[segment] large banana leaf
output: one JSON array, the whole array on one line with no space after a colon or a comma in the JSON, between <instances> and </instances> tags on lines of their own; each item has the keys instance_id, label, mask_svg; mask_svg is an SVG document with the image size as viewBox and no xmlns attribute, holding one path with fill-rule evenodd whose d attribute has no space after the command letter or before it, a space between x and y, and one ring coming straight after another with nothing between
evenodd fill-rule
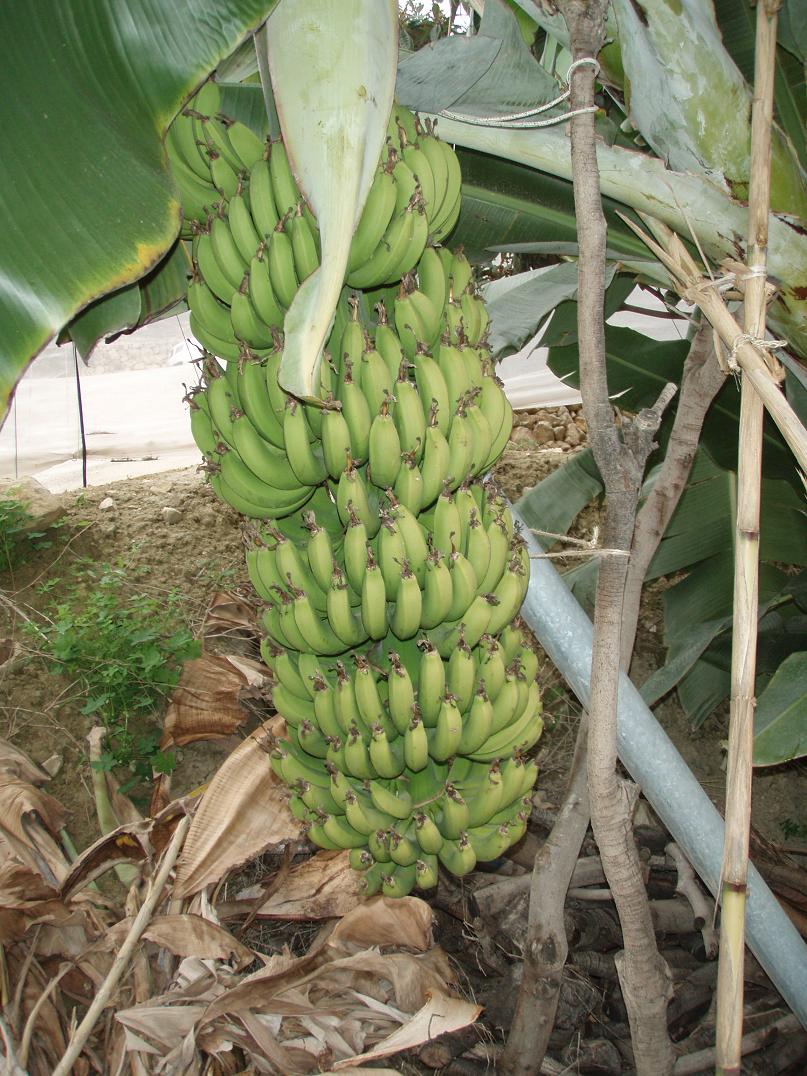
<instances>
[{"instance_id":1,"label":"large banana leaf","mask_svg":"<svg viewBox=\"0 0 807 1076\"><path fill-rule=\"evenodd\" d=\"M629 0L614 0L623 63L626 75L626 96L631 119L653 150L675 170L697 172L723 183L728 194L743 200L747 195L750 165L749 119L752 91L724 46L711 0L679 0L674 6L667 0L644 0L640 10ZM772 133L771 206L775 211L807 218L807 192L804 175L787 137L775 126Z\"/></svg>"},{"instance_id":2,"label":"large banana leaf","mask_svg":"<svg viewBox=\"0 0 807 1076\"><path fill-rule=\"evenodd\" d=\"M405 57L399 66L396 94L401 103L414 110L436 112L445 109L478 116L501 115L547 103L558 96L557 84L550 74L535 60L525 40L518 14L505 0L491 0L485 6L479 31L472 36L454 35L440 39Z\"/></svg>"},{"instance_id":3,"label":"large banana leaf","mask_svg":"<svg viewBox=\"0 0 807 1076\"><path fill-rule=\"evenodd\" d=\"M577 242L572 185L570 180L491 155L459 149L458 154L462 170L462 209L458 223L450 238L451 247L463 246L469 258L477 262L490 261L496 249L509 249L511 244L530 242ZM646 259L649 251L617 215L625 207L606 197L604 207L608 229L609 250L626 258ZM449 137L446 127L449 121L440 123L440 136Z\"/></svg>"},{"instance_id":4,"label":"large banana leaf","mask_svg":"<svg viewBox=\"0 0 807 1076\"><path fill-rule=\"evenodd\" d=\"M3 145L0 157L0 214L4 222L0 242L0 418L4 418L14 385L32 358L81 310L94 299L139 280L159 262L174 243L179 227L179 206L164 160L161 137L179 108L202 79L264 18L276 0L86 0L80 4L45 0L37 4L6 3L0 7L0 34L5 50L0 75ZM129 305L131 318L135 302L132 295L118 300Z\"/></svg>"},{"instance_id":5,"label":"large banana leaf","mask_svg":"<svg viewBox=\"0 0 807 1076\"><path fill-rule=\"evenodd\" d=\"M605 332L609 390L627 410L634 411L652 404L667 381L679 383L688 345L685 341L656 341L632 329L606 325ZM736 467L740 398L734 379L728 379L712 404L703 428L702 442L719 466L728 471ZM763 467L767 477L783 478L797 487L800 481L791 454L774 423L765 417ZM579 353L574 335L566 346L551 346L547 362L555 374L575 386L579 386ZM545 342L550 346L565 325L571 330L575 311L559 309L549 328ZM674 405L666 414L659 438L661 444L665 443L675 411ZM799 388L792 388L791 393L799 393Z\"/></svg>"},{"instance_id":6,"label":"large banana leaf","mask_svg":"<svg viewBox=\"0 0 807 1076\"><path fill-rule=\"evenodd\" d=\"M786 9L782 10L779 25L779 44L776 51L774 94L775 116L788 137L803 167L807 166L807 146L804 135L804 126L807 119L807 98L804 91L804 65L781 44L787 28ZM748 83L753 86L754 70L756 10L749 0L715 0L715 13L724 46Z\"/></svg>"},{"instance_id":7,"label":"large banana leaf","mask_svg":"<svg viewBox=\"0 0 807 1076\"><path fill-rule=\"evenodd\" d=\"M686 714L699 723L727 696L729 686L734 540L733 518L736 507L736 475L717 466L705 451L700 451L681 499L648 572L648 578L687 572L664 596L665 663L642 687L642 694L650 705L675 687ZM784 574L779 565L807 566L807 543L802 502L787 483L765 479L762 491L762 514L759 690L788 654L806 645L796 600L803 601L799 576ZM519 512L532 527L564 534L582 508L601 494L603 485L589 449L570 458L518 502ZM593 558L566 571L564 578L582 604L592 604L598 563ZM647 495L656 476L651 473L643 492Z\"/></svg>"},{"instance_id":8,"label":"large banana leaf","mask_svg":"<svg viewBox=\"0 0 807 1076\"><path fill-rule=\"evenodd\" d=\"M790 655L781 665L763 693L759 697L755 714L754 737L754 764L758 766L775 765L807 754L807 651L801 651Z\"/></svg>"},{"instance_id":9,"label":"large banana leaf","mask_svg":"<svg viewBox=\"0 0 807 1076\"><path fill-rule=\"evenodd\" d=\"M576 297L578 284L578 271L576 262L562 262L557 264L494 280L485 285L482 293L490 319L489 344L494 357L502 357L518 350L535 334L541 322L561 303Z\"/></svg>"},{"instance_id":10,"label":"large banana leaf","mask_svg":"<svg viewBox=\"0 0 807 1076\"><path fill-rule=\"evenodd\" d=\"M571 168L568 136L553 128L533 130L492 129L446 119L440 121L441 136L478 154L478 170L485 178L474 180L472 163L463 187L463 211L452 244L460 238L474 250L513 241L557 239L573 242L576 238L565 210L564 186L555 186L556 209L550 212L533 196L531 209L526 195L510 204L500 172L509 174L501 160L527 166L513 176L519 184L529 185L524 172L544 173L536 187L543 185L546 175L570 180ZM616 202L661 220L686 238L694 231L707 256L715 262L738 255L747 226L747 209L708 178L692 173L671 171L661 159L616 145L597 144L601 189L609 208ZM807 357L807 234L805 228L782 216L772 213L769 219L769 263L771 275L781 282L781 299L771 306L770 323L773 331L786 337L796 352ZM619 249L623 246L609 230L609 246ZM554 234L539 233L547 220ZM504 237L490 240L492 226ZM461 155L464 170L470 155Z\"/></svg>"}]
</instances>

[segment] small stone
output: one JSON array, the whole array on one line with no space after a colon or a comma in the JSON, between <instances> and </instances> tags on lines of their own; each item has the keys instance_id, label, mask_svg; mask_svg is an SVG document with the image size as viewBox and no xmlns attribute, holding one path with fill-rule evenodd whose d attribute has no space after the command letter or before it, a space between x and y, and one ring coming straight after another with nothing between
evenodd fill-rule
<instances>
[{"instance_id":1,"label":"small stone","mask_svg":"<svg viewBox=\"0 0 807 1076\"><path fill-rule=\"evenodd\" d=\"M161 508L161 514L165 522L169 524L177 524L182 518L182 514L178 509L168 506Z\"/></svg>"},{"instance_id":2,"label":"small stone","mask_svg":"<svg viewBox=\"0 0 807 1076\"><path fill-rule=\"evenodd\" d=\"M565 437L566 429L565 425L556 424L552 426L553 433L555 440L561 440Z\"/></svg>"},{"instance_id":3,"label":"small stone","mask_svg":"<svg viewBox=\"0 0 807 1076\"><path fill-rule=\"evenodd\" d=\"M570 446L566 441L562 440L554 441L554 448L564 451L569 450Z\"/></svg>"},{"instance_id":4,"label":"small stone","mask_svg":"<svg viewBox=\"0 0 807 1076\"><path fill-rule=\"evenodd\" d=\"M510 439L512 443L533 443L533 436L531 430L525 426L518 426L513 429Z\"/></svg>"},{"instance_id":5,"label":"small stone","mask_svg":"<svg viewBox=\"0 0 807 1076\"><path fill-rule=\"evenodd\" d=\"M210 526L215 525L217 517L216 511L211 506L203 505L197 511L194 516L194 521L201 525Z\"/></svg>"},{"instance_id":6,"label":"small stone","mask_svg":"<svg viewBox=\"0 0 807 1076\"><path fill-rule=\"evenodd\" d=\"M581 444L582 440L581 432L575 422L571 421L567 425L565 429L565 439L571 447L577 447Z\"/></svg>"},{"instance_id":7,"label":"small stone","mask_svg":"<svg viewBox=\"0 0 807 1076\"><path fill-rule=\"evenodd\" d=\"M65 506L62 498L51 493L34 478L26 477L20 479L0 478L0 496L19 502L31 520L22 528L23 532L41 532L48 528L65 514Z\"/></svg>"},{"instance_id":8,"label":"small stone","mask_svg":"<svg viewBox=\"0 0 807 1076\"><path fill-rule=\"evenodd\" d=\"M104 512L114 510L116 506L114 499L107 495L98 505L98 510Z\"/></svg>"},{"instance_id":9,"label":"small stone","mask_svg":"<svg viewBox=\"0 0 807 1076\"><path fill-rule=\"evenodd\" d=\"M575 423L582 432L587 432L587 423L585 418L582 414L578 414L575 418Z\"/></svg>"},{"instance_id":10,"label":"small stone","mask_svg":"<svg viewBox=\"0 0 807 1076\"><path fill-rule=\"evenodd\" d=\"M547 444L554 441L554 432L552 427L548 422L540 421L534 425L533 435L534 439L540 444Z\"/></svg>"}]
</instances>

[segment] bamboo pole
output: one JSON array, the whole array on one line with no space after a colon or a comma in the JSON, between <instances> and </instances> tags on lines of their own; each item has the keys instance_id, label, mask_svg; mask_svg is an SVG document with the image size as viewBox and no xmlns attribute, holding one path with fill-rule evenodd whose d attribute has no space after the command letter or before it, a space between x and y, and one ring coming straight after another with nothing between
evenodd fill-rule
<instances>
[{"instance_id":1,"label":"bamboo pole","mask_svg":"<svg viewBox=\"0 0 807 1076\"><path fill-rule=\"evenodd\" d=\"M716 1072L722 1076L741 1072L744 981L745 913L750 826L758 612L759 542L764 403L748 376L742 375L738 459L738 499L736 520L730 724L728 754L725 843L723 856L720 943L717 989ZM765 339L765 330L771 134L776 41L779 0L760 0L757 6L754 90L752 117L747 260L750 270L745 282L744 333L754 340Z\"/></svg>"}]
</instances>

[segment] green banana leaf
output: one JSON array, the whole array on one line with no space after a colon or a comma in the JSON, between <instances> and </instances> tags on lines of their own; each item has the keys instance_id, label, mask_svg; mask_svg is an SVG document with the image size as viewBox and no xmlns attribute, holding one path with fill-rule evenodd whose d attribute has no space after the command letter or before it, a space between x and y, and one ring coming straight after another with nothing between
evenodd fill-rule
<instances>
[{"instance_id":1,"label":"green banana leaf","mask_svg":"<svg viewBox=\"0 0 807 1076\"><path fill-rule=\"evenodd\" d=\"M652 706L673 689L691 670L717 636L731 626L732 619L730 615L716 620L707 621L694 625L688 636L677 649L670 648L664 664L644 681L639 692L648 706Z\"/></svg>"},{"instance_id":2,"label":"green banana leaf","mask_svg":"<svg viewBox=\"0 0 807 1076\"><path fill-rule=\"evenodd\" d=\"M485 7L477 38L501 42L500 47L492 64L481 76L450 108L454 112L484 117L511 113L534 108L558 97L557 82L536 61L524 40L515 14L503 0L491 0ZM432 105L426 105L423 110L436 111Z\"/></svg>"},{"instance_id":3,"label":"green banana leaf","mask_svg":"<svg viewBox=\"0 0 807 1076\"><path fill-rule=\"evenodd\" d=\"M682 367L690 346L684 341L657 341L636 330L606 324L605 331L609 390L626 410L635 411L654 402L664 384L670 381L680 385ZM732 471L736 466L737 440L739 424L740 395L733 380L729 378L716 397L704 423L702 443L721 468ZM558 310L543 341L550 347L548 365L553 372L575 387L579 387L579 356L575 333L568 338L572 341L564 346L552 346L559 332L566 328L574 332L574 310ZM764 427L763 469L766 476L785 479L798 489L800 482L790 451L772 420L766 416ZM674 404L666 413L658 439L661 445L665 445L675 412Z\"/></svg>"},{"instance_id":4,"label":"green banana leaf","mask_svg":"<svg viewBox=\"0 0 807 1076\"><path fill-rule=\"evenodd\" d=\"M626 257L612 248L606 248L605 258L615 269L633 274L634 279L633 283L642 282L662 287L669 290L671 286L670 276L662 264L652 257ZM495 253L532 254L544 256L572 257L576 259L579 255L579 244L571 242L513 242L489 248Z\"/></svg>"},{"instance_id":5,"label":"green banana leaf","mask_svg":"<svg viewBox=\"0 0 807 1076\"><path fill-rule=\"evenodd\" d=\"M666 0L644 0L640 12L630 0L614 0L622 59L626 75L626 99L631 120L654 151L675 170L699 173L722 181L727 192L737 199L746 198L750 171L749 119L752 91L723 44L711 0L681 0L673 6ZM782 130L775 124L772 133L770 207L775 211L807 219L807 184L792 146Z\"/></svg>"},{"instance_id":6,"label":"green banana leaf","mask_svg":"<svg viewBox=\"0 0 807 1076\"><path fill-rule=\"evenodd\" d=\"M523 187L529 188L529 172L570 180L571 168L568 136L557 129L490 129L443 118L440 122L440 136L479 155L475 179L473 159L461 154L464 171L463 210L451 243L464 242L476 253L490 246L515 241L577 240L567 210L571 187L546 186L556 202L548 212L533 195L531 207ZM694 231L707 257L717 264L728 256L734 259L747 227L747 210L715 182L699 174L669 170L660 159L617 145L597 144L601 188L607 213L617 203L659 219L686 238ZM780 298L771 305L769 320L773 332L786 337L796 353L807 357L807 230L788 218L772 213L769 219L769 271L781 284ZM502 160L526 166L526 172L509 173ZM513 203L506 183L509 174L518 185ZM609 246L620 250L624 244L617 242L609 223ZM540 232L542 217L548 222L552 233ZM492 229L500 232L498 238L491 238Z\"/></svg>"},{"instance_id":7,"label":"green banana leaf","mask_svg":"<svg viewBox=\"0 0 807 1076\"><path fill-rule=\"evenodd\" d=\"M804 9L803 0L785 0L780 15L780 25L779 40L784 48L802 63L807 63L807 22L804 18Z\"/></svg>"},{"instance_id":8,"label":"green banana leaf","mask_svg":"<svg viewBox=\"0 0 807 1076\"><path fill-rule=\"evenodd\" d=\"M516 503L516 508L528 526L555 534L566 534L574 520L583 508L602 493L602 481L590 447L570 457ZM536 536L538 543L548 549L553 543L553 539Z\"/></svg>"},{"instance_id":9,"label":"green banana leaf","mask_svg":"<svg viewBox=\"0 0 807 1076\"><path fill-rule=\"evenodd\" d=\"M0 33L5 47L0 83L4 117L3 153L0 159L0 211L4 223L0 245L0 419L5 416L14 385L30 361L90 302L140 279L161 261L173 244L179 230L179 205L164 160L161 136L179 108L208 73L264 18L275 0L184 0L156 5L145 0L89 0L78 5L47 1L36 5L4 4L0 10ZM135 300L120 298L131 318Z\"/></svg>"},{"instance_id":10,"label":"green banana leaf","mask_svg":"<svg viewBox=\"0 0 807 1076\"><path fill-rule=\"evenodd\" d=\"M484 75L496 58L501 48L501 42L489 37L476 35L469 37L463 35L444 38L417 51L403 55L398 66L396 86L396 99L412 110L438 112L451 107Z\"/></svg>"},{"instance_id":11,"label":"green banana leaf","mask_svg":"<svg viewBox=\"0 0 807 1076\"><path fill-rule=\"evenodd\" d=\"M557 264L494 280L486 284L482 291L490 319L489 343L494 357L501 357L519 350L537 331L541 323L559 304L576 296L578 284L578 270L576 262L562 262Z\"/></svg>"},{"instance_id":12,"label":"green banana leaf","mask_svg":"<svg viewBox=\"0 0 807 1076\"><path fill-rule=\"evenodd\" d=\"M546 330L541 337L541 346L549 348L576 345L578 340L577 304L575 299L558 304ZM606 321L615 313L620 310L636 286L635 280L629 273L617 273L609 287L606 288L603 313ZM578 374L574 373L571 377L565 378L569 383L579 384Z\"/></svg>"},{"instance_id":13,"label":"green banana leaf","mask_svg":"<svg viewBox=\"0 0 807 1076\"><path fill-rule=\"evenodd\" d=\"M754 724L754 765L759 766L775 765L807 754L807 650L792 654L783 662L757 701Z\"/></svg>"},{"instance_id":14,"label":"green banana leaf","mask_svg":"<svg viewBox=\"0 0 807 1076\"><path fill-rule=\"evenodd\" d=\"M783 7L779 23L779 44L776 51L774 94L775 117L787 135L803 167L807 166L807 146L804 135L804 126L807 119L807 98L804 91L804 64L783 46L782 41L786 38L788 25L786 11ZM724 47L750 86L754 84L754 70L756 9L748 0L715 0L714 7Z\"/></svg>"},{"instance_id":15,"label":"green banana leaf","mask_svg":"<svg viewBox=\"0 0 807 1076\"><path fill-rule=\"evenodd\" d=\"M459 149L458 154L462 171L462 209L458 223L450 237L451 247L462 246L470 259L478 263L491 261L496 250L512 248L510 244L532 242L563 242L576 243L577 237L572 186L570 179L558 177L514 162L486 154ZM609 250L624 258L648 259L648 250L617 214L625 209L607 196L603 201L608 230ZM441 137L449 137L443 127L450 121L441 121L440 130Z\"/></svg>"},{"instance_id":16,"label":"green banana leaf","mask_svg":"<svg viewBox=\"0 0 807 1076\"><path fill-rule=\"evenodd\" d=\"M99 339L112 337L123 331L134 329L185 309L185 300L191 261L186 245L178 240L157 266L137 282L92 303L73 319L58 337L59 344L72 339L82 357L86 362Z\"/></svg>"}]
</instances>

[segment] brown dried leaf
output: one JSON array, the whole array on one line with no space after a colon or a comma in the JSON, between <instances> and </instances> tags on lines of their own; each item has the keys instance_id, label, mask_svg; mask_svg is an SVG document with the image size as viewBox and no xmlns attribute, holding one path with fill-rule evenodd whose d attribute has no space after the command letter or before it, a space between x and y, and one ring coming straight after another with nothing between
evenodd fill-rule
<instances>
[{"instance_id":1,"label":"brown dried leaf","mask_svg":"<svg viewBox=\"0 0 807 1076\"><path fill-rule=\"evenodd\" d=\"M157 1004L153 1003L117 1011L114 1016L127 1030L127 1048L160 1055L166 1054L179 1045L201 1018L206 1007L202 1004L170 1005ZM132 1039L129 1033L134 1033Z\"/></svg>"},{"instance_id":2,"label":"brown dried leaf","mask_svg":"<svg viewBox=\"0 0 807 1076\"><path fill-rule=\"evenodd\" d=\"M188 913L159 915L152 918L144 933L145 938L181 957L193 957L235 962L235 970L241 971L255 960L255 953L240 942L225 929L200 916ZM131 918L120 921L107 933L106 940L115 947L125 938L133 922Z\"/></svg>"},{"instance_id":3,"label":"brown dried leaf","mask_svg":"<svg viewBox=\"0 0 807 1076\"><path fill-rule=\"evenodd\" d=\"M375 1060L411 1049L443 1034L458 1030L474 1022L482 1011L482 1007L457 998L450 997L434 990L421 1009L407 1022L373 1048L364 1053L338 1062L333 1065L333 1070L340 1072L368 1061Z\"/></svg>"},{"instance_id":4,"label":"brown dried leaf","mask_svg":"<svg viewBox=\"0 0 807 1076\"><path fill-rule=\"evenodd\" d=\"M430 906L418 897L408 897L395 899L378 896L372 898L359 907L353 907L335 927L327 940L330 945L371 947L395 946L411 948L423 952L432 947L432 926L433 916Z\"/></svg>"},{"instance_id":5,"label":"brown dried leaf","mask_svg":"<svg viewBox=\"0 0 807 1076\"><path fill-rule=\"evenodd\" d=\"M386 1068L369 1068L363 1067L360 1069L351 1065L340 1070L339 1076L369 1076L399 1076L399 1071ZM320 1076L336 1076L336 1072L333 1068L322 1074Z\"/></svg>"},{"instance_id":6,"label":"brown dried leaf","mask_svg":"<svg viewBox=\"0 0 807 1076\"><path fill-rule=\"evenodd\" d=\"M153 823L149 820L134 824L119 827L96 841L77 857L64 880L61 889L62 899L69 899L79 889L85 886L114 866L122 863L139 864L149 859L154 851L150 838Z\"/></svg>"},{"instance_id":7,"label":"brown dried leaf","mask_svg":"<svg viewBox=\"0 0 807 1076\"><path fill-rule=\"evenodd\" d=\"M214 630L246 629L253 634L257 634L257 610L253 605L242 597L226 591L219 591L213 597L206 616L204 627L205 633Z\"/></svg>"},{"instance_id":8,"label":"brown dried leaf","mask_svg":"<svg viewBox=\"0 0 807 1076\"><path fill-rule=\"evenodd\" d=\"M218 881L230 871L270 849L279 850L290 842L302 841L302 824L292 816L287 805L288 789L271 771L268 753L271 736L281 733L282 723L275 717L253 732L225 761L212 779L200 802L178 860L174 894L179 897L189 896L210 883Z\"/></svg>"},{"instance_id":9,"label":"brown dried leaf","mask_svg":"<svg viewBox=\"0 0 807 1076\"><path fill-rule=\"evenodd\" d=\"M329 991L354 989L387 1005L393 998L398 1009L410 1014L422 1006L431 992L445 990L454 977L450 962L441 948L435 948L425 953L417 955L401 952L381 954L374 950L365 950L323 965L322 971L317 973L321 981L327 983Z\"/></svg>"},{"instance_id":10,"label":"brown dried leaf","mask_svg":"<svg viewBox=\"0 0 807 1076\"><path fill-rule=\"evenodd\" d=\"M70 914L59 898L58 890L46 884L39 872L13 859L8 859L0 865L0 944L5 945L22 937L31 923L35 920L66 917Z\"/></svg>"},{"instance_id":11,"label":"brown dried leaf","mask_svg":"<svg viewBox=\"0 0 807 1076\"><path fill-rule=\"evenodd\" d=\"M58 832L65 825L66 813L58 801L24 779L18 778L8 773L0 775L0 859L10 854L39 873L47 884L57 888L69 870L69 864L57 839Z\"/></svg>"},{"instance_id":12,"label":"brown dried leaf","mask_svg":"<svg viewBox=\"0 0 807 1076\"><path fill-rule=\"evenodd\" d=\"M246 668L240 658L237 664L227 657L207 654L184 663L180 680L169 701L165 719L161 747L165 749L173 745L182 746L193 741L224 738L232 734L244 721L248 715L240 700L247 689L255 690L260 685L254 668Z\"/></svg>"},{"instance_id":13,"label":"brown dried leaf","mask_svg":"<svg viewBox=\"0 0 807 1076\"><path fill-rule=\"evenodd\" d=\"M321 851L309 859L290 868L282 885L254 914L258 918L293 920L312 920L344 916L355 909L362 900L362 887L361 876L350 867L347 851Z\"/></svg>"},{"instance_id":14,"label":"brown dried leaf","mask_svg":"<svg viewBox=\"0 0 807 1076\"><path fill-rule=\"evenodd\" d=\"M37 787L43 785L50 779L50 775L41 767L32 761L26 753L7 741L0 739L0 775L7 775L15 777L22 781L27 782Z\"/></svg>"}]
</instances>

